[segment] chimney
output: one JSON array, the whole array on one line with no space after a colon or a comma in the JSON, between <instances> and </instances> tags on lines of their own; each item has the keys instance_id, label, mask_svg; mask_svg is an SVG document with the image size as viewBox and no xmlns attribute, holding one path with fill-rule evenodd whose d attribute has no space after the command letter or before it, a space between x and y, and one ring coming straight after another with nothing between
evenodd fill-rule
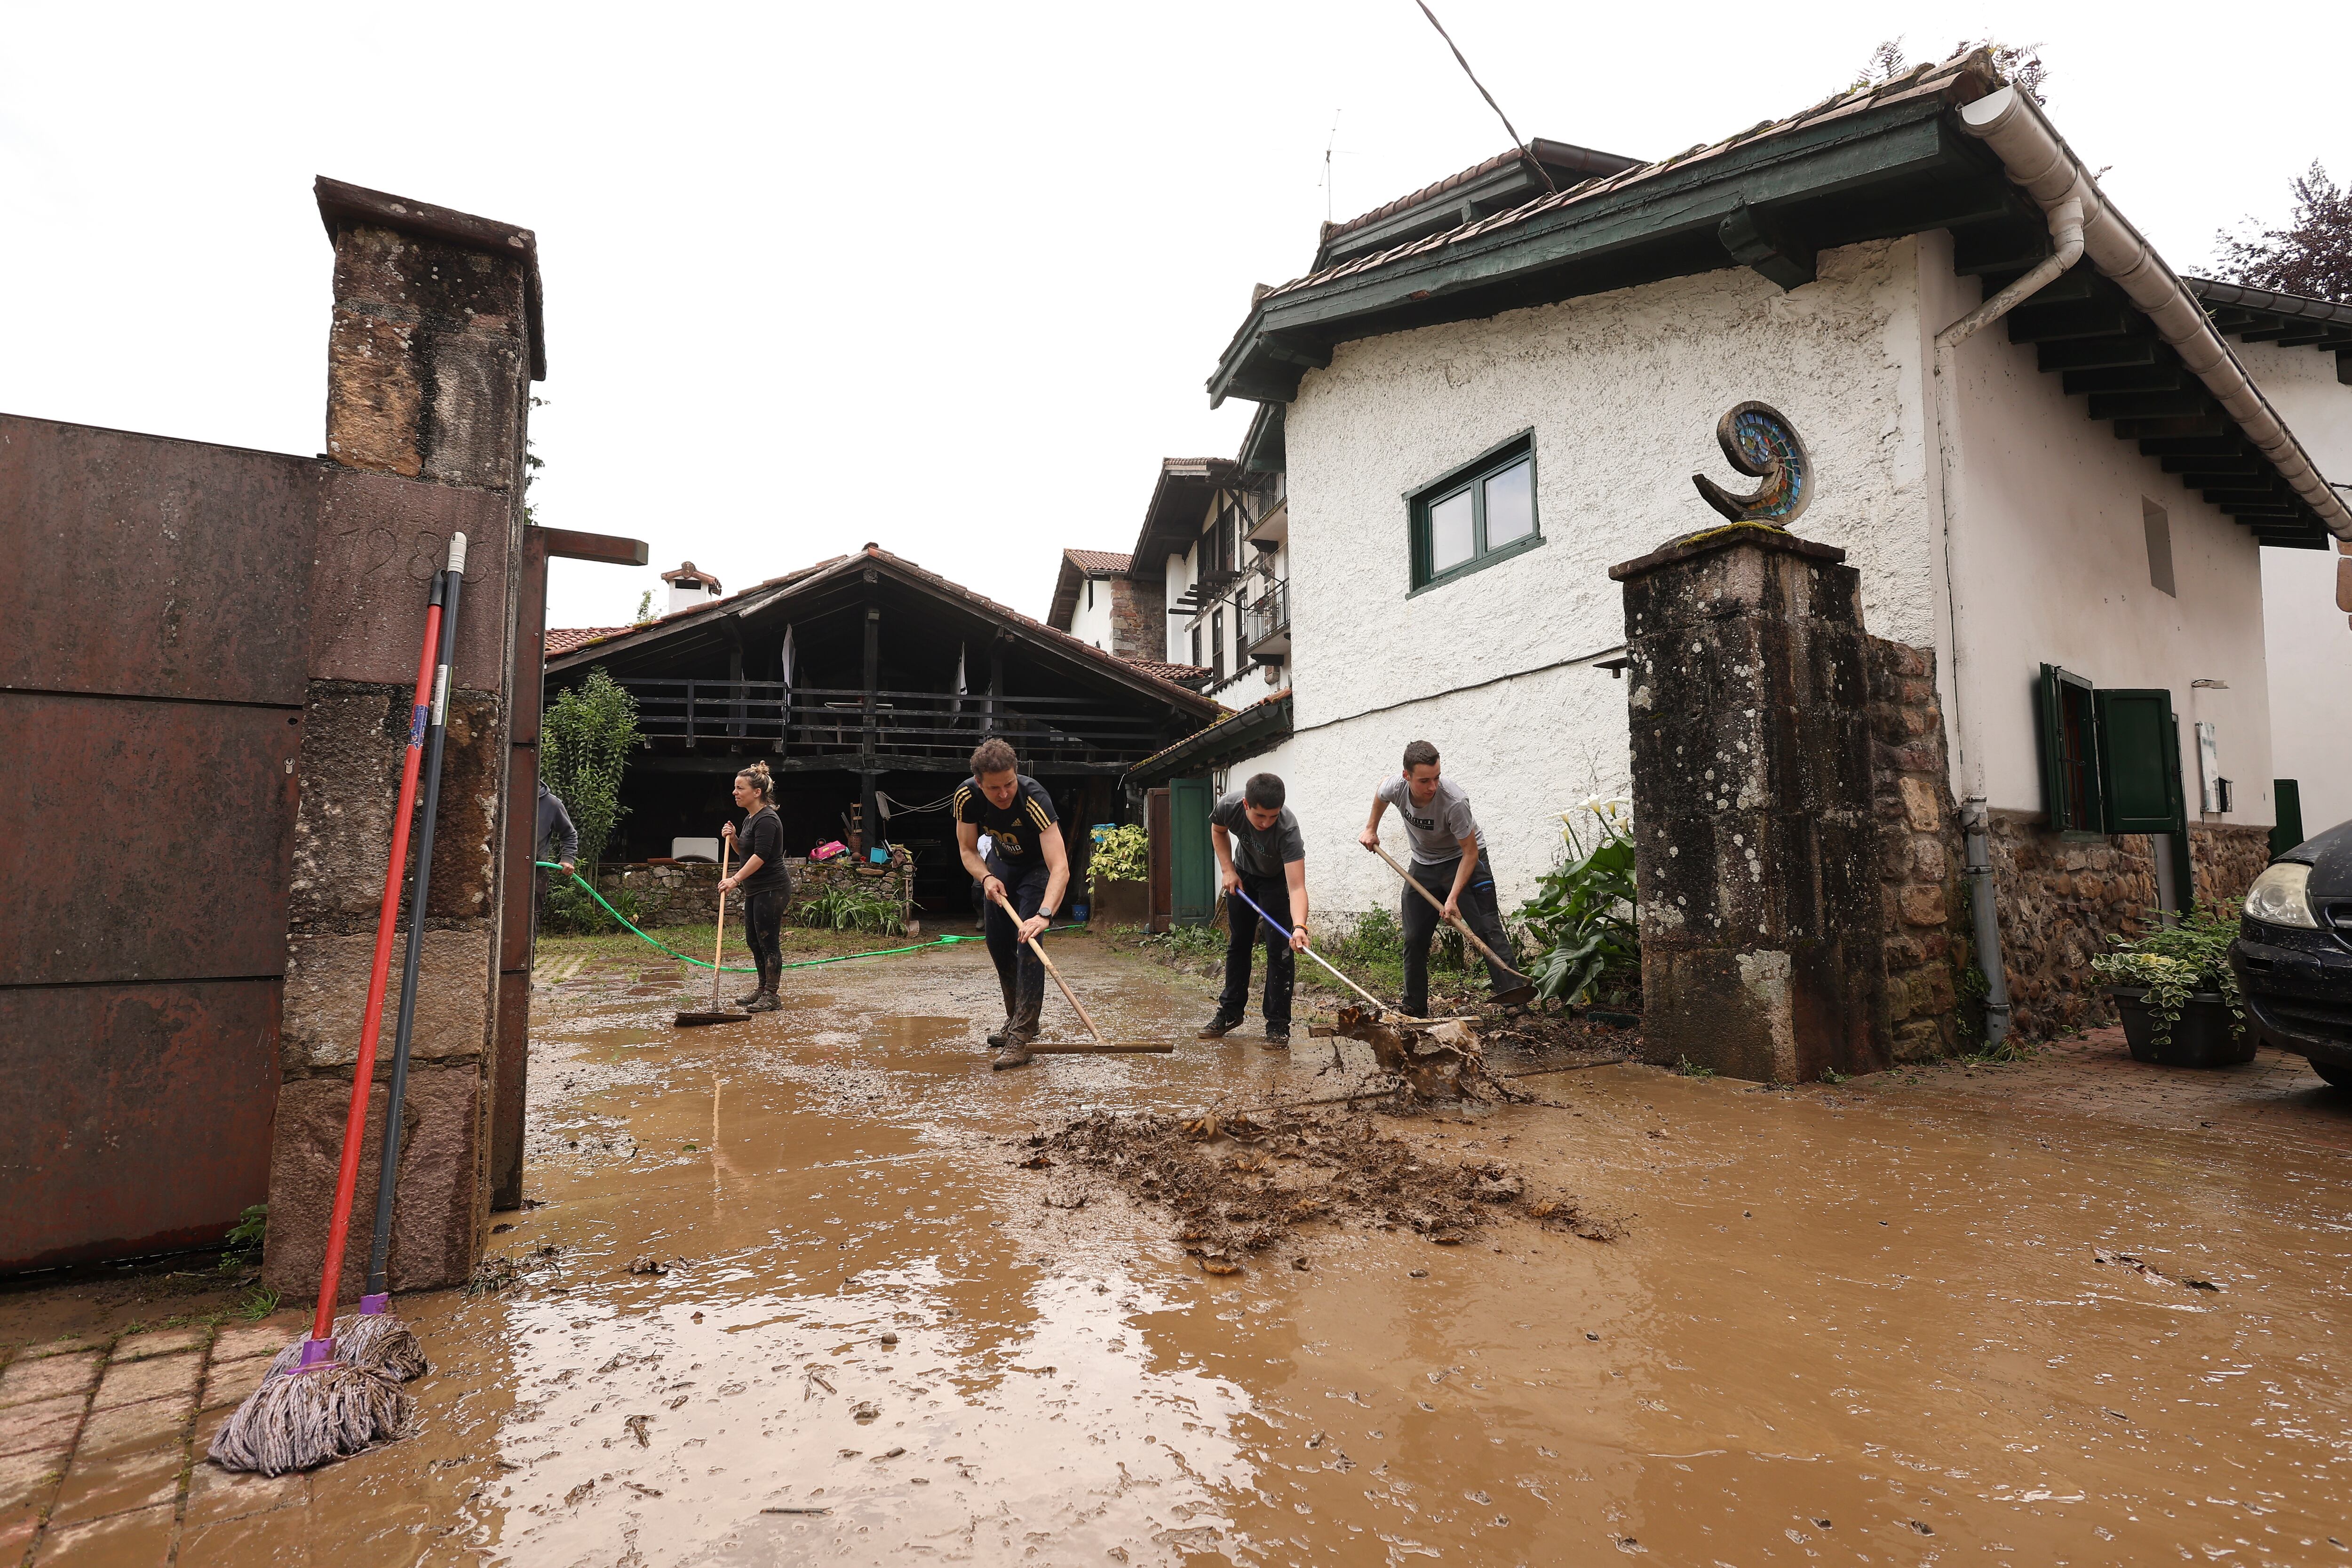
<instances>
[{"instance_id":1,"label":"chimney","mask_svg":"<svg viewBox=\"0 0 2352 1568\"><path fill-rule=\"evenodd\" d=\"M674 614L697 607L720 596L721 584L715 576L700 570L690 560L683 563L678 569L662 574L662 580L669 585L667 613Z\"/></svg>"}]
</instances>

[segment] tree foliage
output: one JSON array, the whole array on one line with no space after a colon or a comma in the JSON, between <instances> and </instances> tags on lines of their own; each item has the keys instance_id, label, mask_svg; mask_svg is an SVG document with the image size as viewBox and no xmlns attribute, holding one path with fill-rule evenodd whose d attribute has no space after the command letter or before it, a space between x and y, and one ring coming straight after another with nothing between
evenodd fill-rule
<instances>
[{"instance_id":1,"label":"tree foliage","mask_svg":"<svg viewBox=\"0 0 2352 1568\"><path fill-rule=\"evenodd\" d=\"M2293 209L2284 227L2260 229L2252 216L2244 220L2240 233L2218 232L2214 270L2219 278L2252 287L2336 301L2352 300L2352 191L2337 185L2316 160L2305 174L2292 182Z\"/></svg>"},{"instance_id":2,"label":"tree foliage","mask_svg":"<svg viewBox=\"0 0 2352 1568\"><path fill-rule=\"evenodd\" d=\"M562 692L541 720L541 779L563 800L579 836L581 859L593 872L625 809L620 800L620 786L630 753L640 745L635 700L599 666L578 687Z\"/></svg>"}]
</instances>

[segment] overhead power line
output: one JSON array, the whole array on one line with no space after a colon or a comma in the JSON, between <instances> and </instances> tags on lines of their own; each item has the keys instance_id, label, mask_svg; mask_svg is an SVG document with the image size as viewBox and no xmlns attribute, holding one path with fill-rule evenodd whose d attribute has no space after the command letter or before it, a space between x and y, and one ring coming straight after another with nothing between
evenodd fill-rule
<instances>
[{"instance_id":1,"label":"overhead power line","mask_svg":"<svg viewBox=\"0 0 2352 1568\"><path fill-rule=\"evenodd\" d=\"M1425 0L1414 1L1444 41L1469 79L1495 112L1526 160L1533 168L1548 190L1557 194L1558 187L1539 160L1536 158L1525 139L1520 136L1493 96L1477 79L1469 63Z\"/></svg>"}]
</instances>

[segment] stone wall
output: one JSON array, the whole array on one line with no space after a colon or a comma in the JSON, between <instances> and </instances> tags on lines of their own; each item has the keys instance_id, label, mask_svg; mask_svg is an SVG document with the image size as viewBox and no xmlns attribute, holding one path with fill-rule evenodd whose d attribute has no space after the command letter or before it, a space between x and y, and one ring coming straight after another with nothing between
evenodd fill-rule
<instances>
[{"instance_id":1,"label":"stone wall","mask_svg":"<svg viewBox=\"0 0 2352 1568\"><path fill-rule=\"evenodd\" d=\"M1139 581L1118 577L1104 581L1110 593L1111 646L1109 651L1120 658L1161 660L1166 658L1168 638L1164 578Z\"/></svg>"},{"instance_id":2,"label":"stone wall","mask_svg":"<svg viewBox=\"0 0 2352 1568\"><path fill-rule=\"evenodd\" d=\"M715 919L719 867L706 861L667 864L605 865L600 871L597 883L608 898L624 889L635 897L641 924L648 928L708 923ZM867 892L894 899L904 920L912 921L913 865L908 850L893 846L888 867L860 866L845 854L822 862L792 856L785 860L793 889L786 920L831 889L853 883ZM739 903L730 898L730 921Z\"/></svg>"},{"instance_id":3,"label":"stone wall","mask_svg":"<svg viewBox=\"0 0 2352 1568\"><path fill-rule=\"evenodd\" d=\"M2088 961L2109 948L2108 934L2136 935L2157 903L2156 867L2148 837L2137 835L2071 839L2045 828L2042 814L1995 809L1989 814L2003 963L2012 1004L2012 1031L2022 1039L2045 1039L2056 1032L2112 1022L2112 1010L2097 991Z\"/></svg>"},{"instance_id":4,"label":"stone wall","mask_svg":"<svg viewBox=\"0 0 2352 1568\"><path fill-rule=\"evenodd\" d=\"M1894 1060L1912 1063L1949 1054L1959 1042L1955 1022L1957 933L1966 931L1962 843L1949 787L1946 732L1937 696L1933 652L1873 637L1868 641L1874 809L1879 826L1879 874L1886 936L1885 961L1890 1046Z\"/></svg>"},{"instance_id":5,"label":"stone wall","mask_svg":"<svg viewBox=\"0 0 2352 1568\"><path fill-rule=\"evenodd\" d=\"M2252 884L2270 862L2269 829L2261 826L2200 823L2189 825L2189 833L2195 898L2200 907L2219 903L2233 913Z\"/></svg>"}]
</instances>

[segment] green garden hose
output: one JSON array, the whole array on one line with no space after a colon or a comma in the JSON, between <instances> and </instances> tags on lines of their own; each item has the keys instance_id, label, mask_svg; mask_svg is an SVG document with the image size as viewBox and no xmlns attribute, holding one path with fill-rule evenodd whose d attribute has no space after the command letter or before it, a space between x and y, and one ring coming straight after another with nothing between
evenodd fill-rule
<instances>
[{"instance_id":1,"label":"green garden hose","mask_svg":"<svg viewBox=\"0 0 2352 1568\"><path fill-rule=\"evenodd\" d=\"M974 935L948 934L928 942L896 948L786 963L781 967L793 969L918 952L929 948L985 940ZM575 871L565 872L626 930L658 950L695 967L712 969L711 963L677 952L634 925L607 901L595 888ZM720 965L722 973L756 973L752 966ZM540 868L564 871L560 863L534 862ZM1076 924L1066 924L1051 930L1084 929Z\"/></svg>"}]
</instances>

